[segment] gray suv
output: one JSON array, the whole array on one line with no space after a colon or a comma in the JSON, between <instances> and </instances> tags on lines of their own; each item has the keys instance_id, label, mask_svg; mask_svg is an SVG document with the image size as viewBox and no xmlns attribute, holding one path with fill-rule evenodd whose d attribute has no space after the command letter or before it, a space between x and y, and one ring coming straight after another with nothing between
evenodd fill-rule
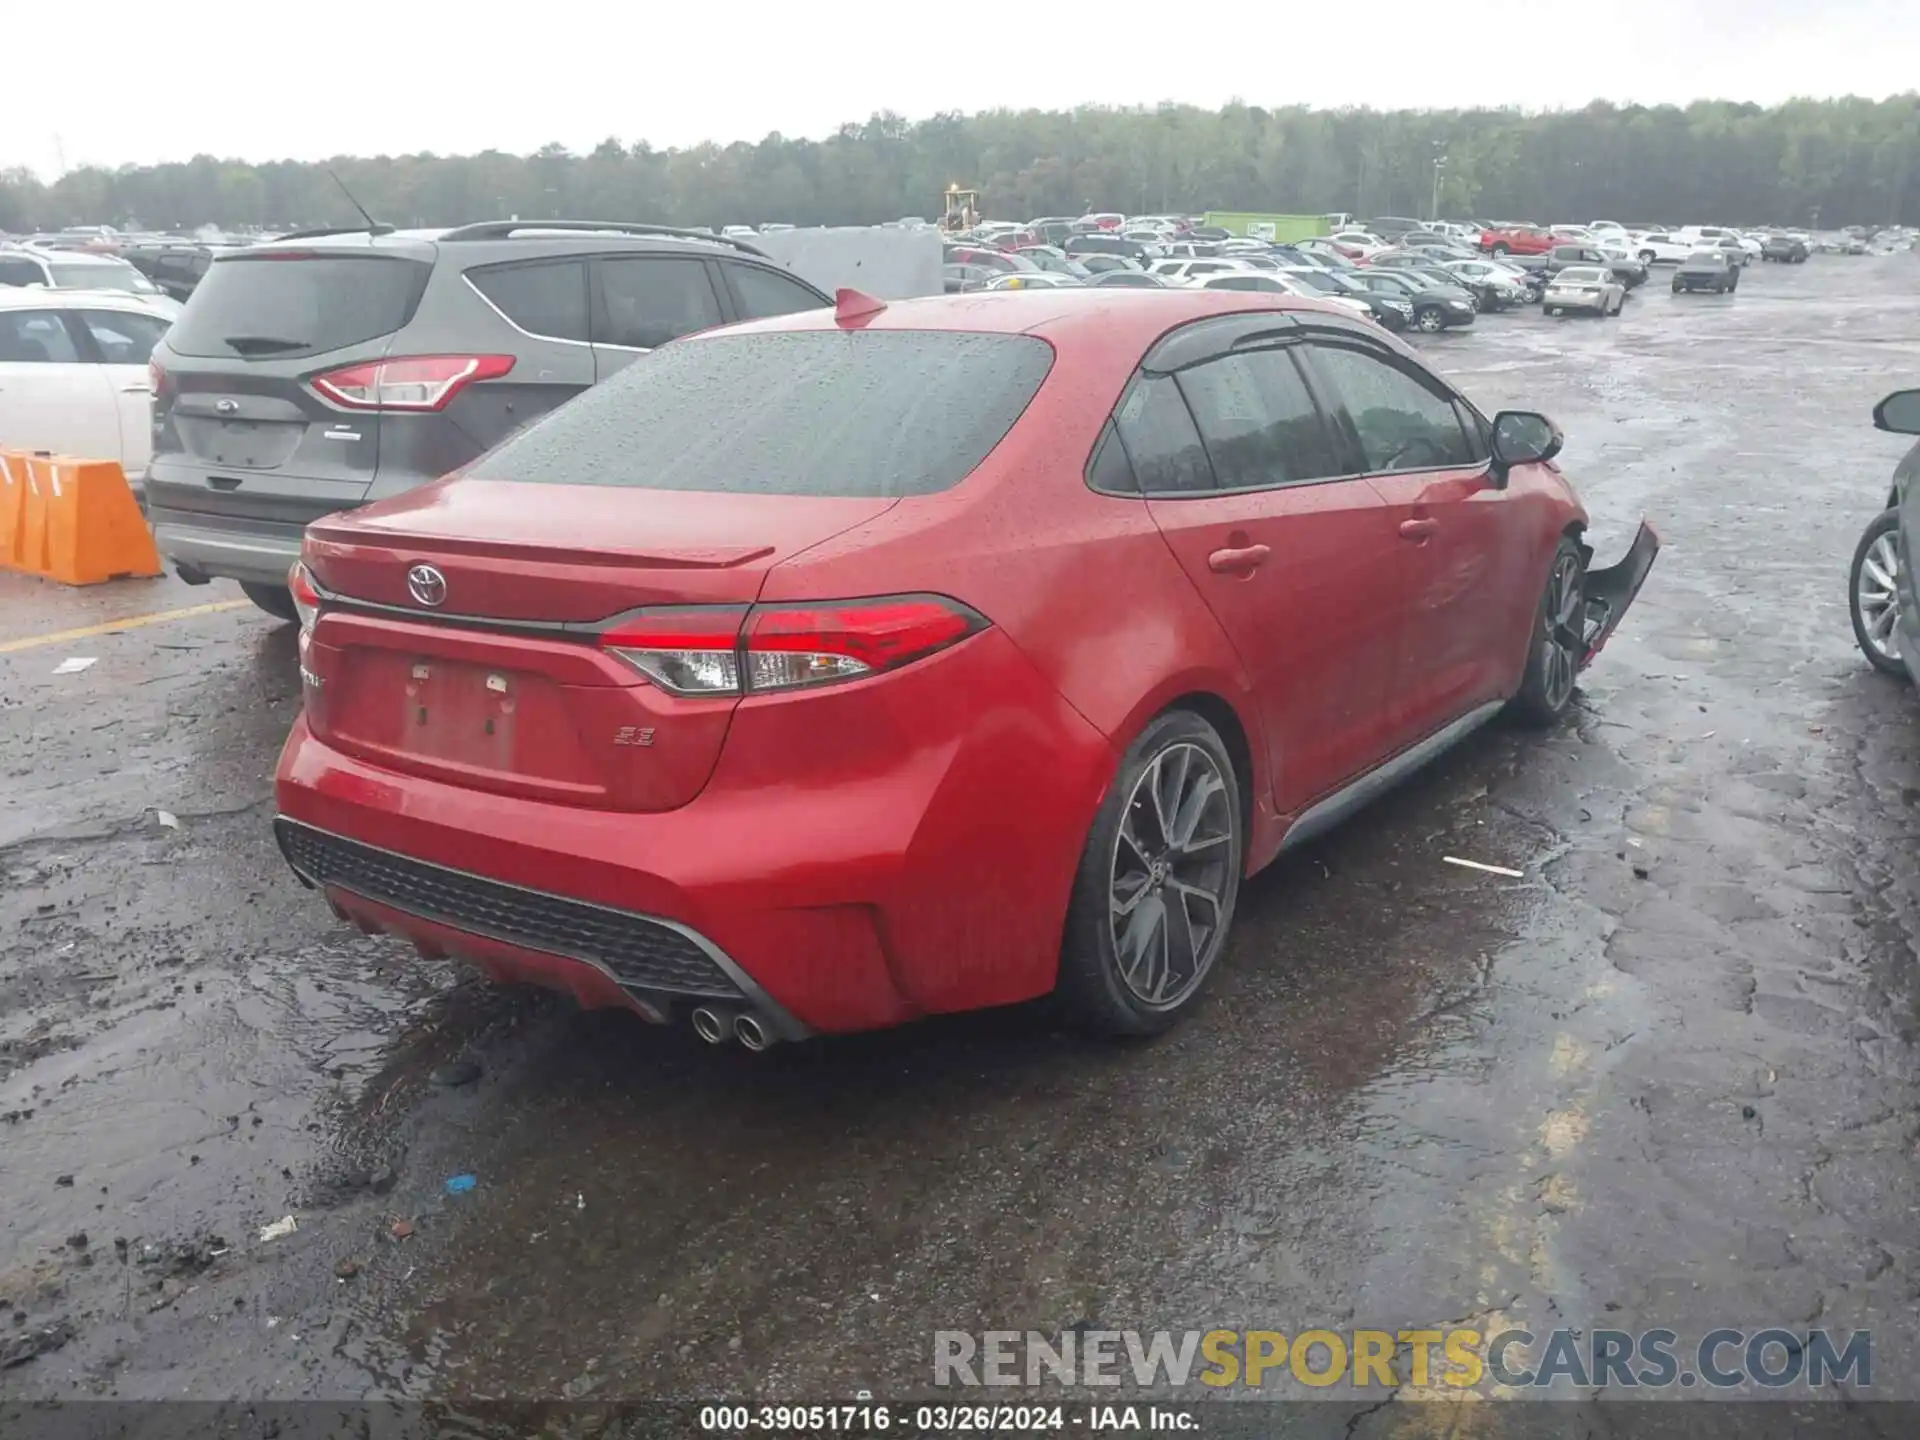
<instances>
[{"instance_id":1,"label":"gray suv","mask_svg":"<svg viewBox=\"0 0 1920 1440\"><path fill-rule=\"evenodd\" d=\"M401 492L450 472L649 350L684 334L733 321L830 306L831 300L748 244L665 226L544 221L480 223L442 232L307 231L216 259L153 356L153 450L144 496L158 548L187 582L232 577L264 611L294 618L286 577L310 520Z\"/></svg>"}]
</instances>

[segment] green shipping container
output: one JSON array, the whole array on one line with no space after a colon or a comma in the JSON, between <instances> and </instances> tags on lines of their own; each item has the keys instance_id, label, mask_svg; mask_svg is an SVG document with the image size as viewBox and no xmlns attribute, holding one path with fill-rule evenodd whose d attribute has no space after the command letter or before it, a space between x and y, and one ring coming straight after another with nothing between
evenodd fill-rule
<instances>
[{"instance_id":1,"label":"green shipping container","mask_svg":"<svg viewBox=\"0 0 1920 1440\"><path fill-rule=\"evenodd\" d=\"M1205 217L1205 225L1227 230L1232 235L1284 243L1330 234L1327 217L1318 215L1293 215L1249 212L1208 212Z\"/></svg>"}]
</instances>

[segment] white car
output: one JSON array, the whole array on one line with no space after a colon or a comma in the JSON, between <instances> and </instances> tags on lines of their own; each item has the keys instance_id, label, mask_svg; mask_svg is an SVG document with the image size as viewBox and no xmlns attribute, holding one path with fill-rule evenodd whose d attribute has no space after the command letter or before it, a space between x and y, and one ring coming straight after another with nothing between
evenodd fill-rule
<instances>
[{"instance_id":1,"label":"white car","mask_svg":"<svg viewBox=\"0 0 1920 1440\"><path fill-rule=\"evenodd\" d=\"M1730 228L1714 226L1685 226L1673 235L1674 240L1688 243L1690 254L1693 250L1713 248L1724 237L1730 237L1740 245L1746 257L1740 263L1745 264L1761 256L1763 247L1760 243Z\"/></svg>"},{"instance_id":2,"label":"white car","mask_svg":"<svg viewBox=\"0 0 1920 1440\"><path fill-rule=\"evenodd\" d=\"M1570 266L1558 272L1549 283L1542 296L1543 312L1549 316L1576 310L1588 311L1603 317L1619 315L1624 305L1625 287L1615 279L1611 271L1595 266Z\"/></svg>"},{"instance_id":3,"label":"white car","mask_svg":"<svg viewBox=\"0 0 1920 1440\"><path fill-rule=\"evenodd\" d=\"M1261 272L1242 272L1205 275L1186 282L1186 288L1197 288L1286 294L1319 300L1361 318L1370 320L1374 317L1371 307L1361 301L1349 297L1323 293L1281 273Z\"/></svg>"},{"instance_id":4,"label":"white car","mask_svg":"<svg viewBox=\"0 0 1920 1440\"><path fill-rule=\"evenodd\" d=\"M1171 283L1178 284L1216 273L1249 273L1255 268L1236 259L1224 256L1188 259L1163 259L1153 261L1148 267L1149 273L1157 275Z\"/></svg>"},{"instance_id":5,"label":"white car","mask_svg":"<svg viewBox=\"0 0 1920 1440\"><path fill-rule=\"evenodd\" d=\"M1033 272L1029 271L1001 274L996 276L985 285L987 291L1028 290L1070 288L1084 288L1085 281L1079 277L1068 274L1047 271Z\"/></svg>"},{"instance_id":6,"label":"white car","mask_svg":"<svg viewBox=\"0 0 1920 1440\"><path fill-rule=\"evenodd\" d=\"M1644 263L1680 263L1690 255L1695 247L1692 243L1666 232L1649 232L1631 238L1627 243L1632 254Z\"/></svg>"},{"instance_id":7,"label":"white car","mask_svg":"<svg viewBox=\"0 0 1920 1440\"><path fill-rule=\"evenodd\" d=\"M118 291L0 288L0 448L40 450L117 461L137 485L150 458L151 429L150 353L171 323L142 299Z\"/></svg>"},{"instance_id":8,"label":"white car","mask_svg":"<svg viewBox=\"0 0 1920 1440\"><path fill-rule=\"evenodd\" d=\"M129 262L119 257L83 251L67 251L28 246L0 247L0 292L8 287L97 290L117 291L138 297L169 319L177 318L183 307Z\"/></svg>"},{"instance_id":9,"label":"white car","mask_svg":"<svg viewBox=\"0 0 1920 1440\"><path fill-rule=\"evenodd\" d=\"M1356 254L1361 257L1368 257L1393 247L1379 237L1365 231L1341 231L1326 238L1344 255L1353 258Z\"/></svg>"}]
</instances>

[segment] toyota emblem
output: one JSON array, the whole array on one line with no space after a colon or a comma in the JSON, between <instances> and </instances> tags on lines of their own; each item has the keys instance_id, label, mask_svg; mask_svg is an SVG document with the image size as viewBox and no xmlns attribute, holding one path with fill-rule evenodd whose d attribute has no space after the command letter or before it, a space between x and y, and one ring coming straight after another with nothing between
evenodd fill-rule
<instances>
[{"instance_id":1,"label":"toyota emblem","mask_svg":"<svg viewBox=\"0 0 1920 1440\"><path fill-rule=\"evenodd\" d=\"M216 412L222 415L231 415L237 413L239 406L237 401L229 398L223 398L216 402Z\"/></svg>"},{"instance_id":2,"label":"toyota emblem","mask_svg":"<svg viewBox=\"0 0 1920 1440\"><path fill-rule=\"evenodd\" d=\"M445 601L447 590L447 584L444 574L431 565L421 564L410 568L407 578L408 590L415 602L426 607L438 607Z\"/></svg>"}]
</instances>

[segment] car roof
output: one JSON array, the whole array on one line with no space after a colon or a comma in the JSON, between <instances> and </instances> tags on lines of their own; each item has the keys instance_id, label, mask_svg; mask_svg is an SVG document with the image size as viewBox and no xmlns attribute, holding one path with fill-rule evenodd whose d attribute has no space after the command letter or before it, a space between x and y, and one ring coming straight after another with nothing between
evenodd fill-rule
<instances>
[{"instance_id":1,"label":"car roof","mask_svg":"<svg viewBox=\"0 0 1920 1440\"><path fill-rule=\"evenodd\" d=\"M860 329L1044 335L1050 341L1120 347L1142 352L1162 334L1180 325L1216 316L1265 310L1307 312L1351 323L1351 311L1323 301L1276 292L1168 288L1082 287L1051 287L898 300L850 323ZM701 337L836 328L835 311L822 309L751 321L702 333Z\"/></svg>"},{"instance_id":2,"label":"car roof","mask_svg":"<svg viewBox=\"0 0 1920 1440\"><path fill-rule=\"evenodd\" d=\"M97 290L75 287L22 287L0 286L0 310L25 309L112 308L166 318L147 301L152 298L125 291L106 289Z\"/></svg>"},{"instance_id":3,"label":"car roof","mask_svg":"<svg viewBox=\"0 0 1920 1440\"><path fill-rule=\"evenodd\" d=\"M0 244L0 254L24 254L33 258L64 264L80 264L123 265L127 263L121 256L80 249L70 250L41 246Z\"/></svg>"},{"instance_id":4,"label":"car roof","mask_svg":"<svg viewBox=\"0 0 1920 1440\"><path fill-rule=\"evenodd\" d=\"M343 231L268 239L233 253L240 255L257 255L263 252L386 249L416 258L453 253L491 261L519 254L593 253L615 248L729 256L771 263L763 252L728 237L583 228L546 228L538 220L516 224L509 234L468 238L458 234L477 227L440 227L401 229L374 234L366 231Z\"/></svg>"}]
</instances>

